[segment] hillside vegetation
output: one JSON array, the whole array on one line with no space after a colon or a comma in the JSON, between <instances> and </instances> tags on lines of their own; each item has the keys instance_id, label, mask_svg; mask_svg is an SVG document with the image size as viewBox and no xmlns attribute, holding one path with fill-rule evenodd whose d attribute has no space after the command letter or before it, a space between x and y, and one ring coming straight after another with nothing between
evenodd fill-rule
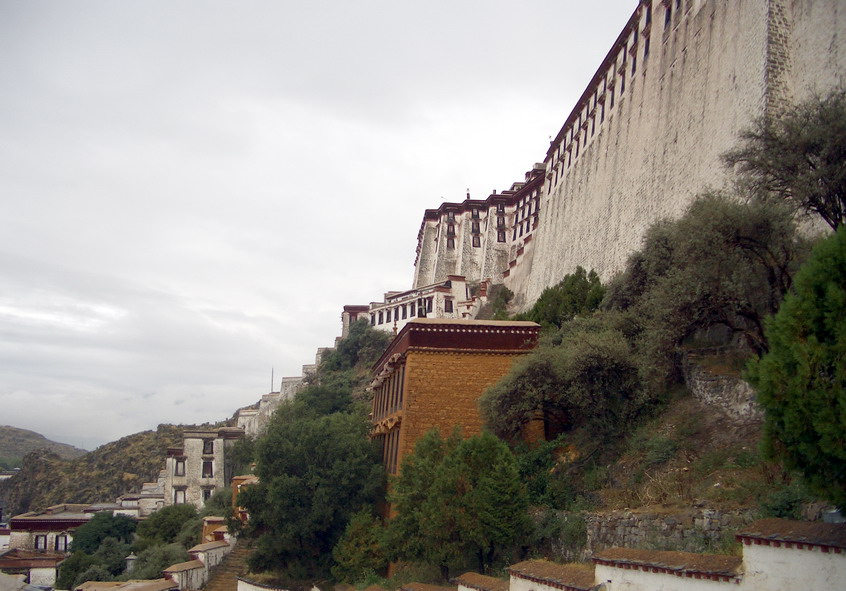
<instances>
[{"instance_id":1,"label":"hillside vegetation","mask_svg":"<svg viewBox=\"0 0 846 591\"><path fill-rule=\"evenodd\" d=\"M47 439L41 434L28 430L5 425L0 427L0 469L20 468L23 457L31 452L41 449L46 449L64 459L73 459L85 455L86 451L67 444L55 442Z\"/></svg>"},{"instance_id":2,"label":"hillside vegetation","mask_svg":"<svg viewBox=\"0 0 846 591\"><path fill-rule=\"evenodd\" d=\"M64 459L57 454L46 450L38 450L30 453L24 457L20 473L10 479L0 482L0 496L6 500L6 514L13 515L62 503L88 503L105 501L110 502L123 493L140 490L142 483L154 481L163 467L167 448L181 445L183 426L161 425L154 431L147 431L131 435L105 445L74 459Z\"/></svg>"}]
</instances>

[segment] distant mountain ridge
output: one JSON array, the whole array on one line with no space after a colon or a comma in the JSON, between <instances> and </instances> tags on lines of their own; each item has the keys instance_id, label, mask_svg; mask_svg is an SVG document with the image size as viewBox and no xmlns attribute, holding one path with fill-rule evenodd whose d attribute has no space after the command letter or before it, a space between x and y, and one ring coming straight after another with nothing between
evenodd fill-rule
<instances>
[{"instance_id":1,"label":"distant mountain ridge","mask_svg":"<svg viewBox=\"0 0 846 591\"><path fill-rule=\"evenodd\" d=\"M80 457L88 452L68 444L52 441L40 434L33 431L5 425L0 427L0 466L9 467L7 464L13 463L18 464L27 454L40 449L45 449L57 455L63 459L72 459Z\"/></svg>"},{"instance_id":2,"label":"distant mountain ridge","mask_svg":"<svg viewBox=\"0 0 846 591\"><path fill-rule=\"evenodd\" d=\"M176 447L181 443L184 426L170 425L159 425L156 430L137 433L103 445L91 452L83 452L73 459L64 459L57 454L42 447L24 456L20 472L12 478L0 482L0 506L5 505L5 514L13 515L62 503L79 503L112 502L121 494L138 491L143 483L154 481L163 467L168 447Z\"/></svg>"}]
</instances>

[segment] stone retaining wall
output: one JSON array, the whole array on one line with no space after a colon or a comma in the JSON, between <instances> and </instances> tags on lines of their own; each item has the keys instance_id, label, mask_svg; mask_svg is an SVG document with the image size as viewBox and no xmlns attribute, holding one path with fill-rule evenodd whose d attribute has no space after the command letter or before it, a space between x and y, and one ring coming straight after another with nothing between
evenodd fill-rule
<instances>
[{"instance_id":1,"label":"stone retaining wall","mask_svg":"<svg viewBox=\"0 0 846 591\"><path fill-rule=\"evenodd\" d=\"M755 422L763 420L763 412L757 402L756 393L752 386L740 378L734 376L713 374L699 362L708 355L689 353L686 358L684 365L684 377L688 389L696 399L711 408L716 408L736 422Z\"/></svg>"},{"instance_id":2,"label":"stone retaining wall","mask_svg":"<svg viewBox=\"0 0 846 591\"><path fill-rule=\"evenodd\" d=\"M710 509L691 509L674 513L618 511L585 515L587 535L586 551L587 555L612 547L629 547L660 550L678 550L700 552L709 550L713 551L732 533L755 518L750 510L726 512Z\"/></svg>"}]
</instances>

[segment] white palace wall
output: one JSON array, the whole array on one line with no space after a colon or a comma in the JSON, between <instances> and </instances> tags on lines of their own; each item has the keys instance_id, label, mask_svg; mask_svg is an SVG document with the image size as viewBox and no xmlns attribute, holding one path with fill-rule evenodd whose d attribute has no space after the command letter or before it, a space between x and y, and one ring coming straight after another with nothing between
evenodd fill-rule
<instances>
[{"instance_id":1,"label":"white palace wall","mask_svg":"<svg viewBox=\"0 0 846 591\"><path fill-rule=\"evenodd\" d=\"M644 231L658 219L679 217L699 191L724 186L727 176L719 156L735 145L740 131L769 109L777 109L788 100L804 99L813 91L823 92L843 80L846 64L844 40L846 4L839 0L643 0L550 147L545 160L546 176L541 192L540 221L531 246L505 278L505 283L516 295L515 304L523 309L533 303L545 287L555 284L579 265L597 271L604 281L623 268L629 255L640 246Z\"/></svg>"}]
</instances>

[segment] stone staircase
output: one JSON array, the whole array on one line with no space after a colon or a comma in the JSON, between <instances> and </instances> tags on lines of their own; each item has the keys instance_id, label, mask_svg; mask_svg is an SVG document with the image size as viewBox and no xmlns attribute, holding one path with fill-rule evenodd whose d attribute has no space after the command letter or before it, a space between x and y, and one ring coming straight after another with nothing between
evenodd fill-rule
<instances>
[{"instance_id":1,"label":"stone staircase","mask_svg":"<svg viewBox=\"0 0 846 591\"><path fill-rule=\"evenodd\" d=\"M236 591L237 587L237 577L246 572L246 560L252 549L246 541L241 540L237 542L234 548L223 560L220 564L212 569L209 579L201 591Z\"/></svg>"}]
</instances>

